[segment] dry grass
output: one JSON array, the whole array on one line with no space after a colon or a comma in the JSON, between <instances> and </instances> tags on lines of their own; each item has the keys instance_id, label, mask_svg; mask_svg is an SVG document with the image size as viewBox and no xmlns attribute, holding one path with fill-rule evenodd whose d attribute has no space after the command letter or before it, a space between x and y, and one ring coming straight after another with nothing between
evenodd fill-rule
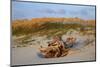
<instances>
[{"instance_id":1,"label":"dry grass","mask_svg":"<svg viewBox=\"0 0 100 67\"><path fill-rule=\"evenodd\" d=\"M24 35L29 34L38 33L42 35L50 35L55 33L55 34L60 31L61 32L63 32L59 34L61 34L65 33L67 30L72 28L73 29L81 28L84 27L89 26L90 27L94 27L95 25L95 20L84 20L77 18L33 18L35 19L27 20L28 19L22 20L14 20L12 23L12 31L13 33L11 34L16 35L21 35L26 34Z\"/></svg>"}]
</instances>

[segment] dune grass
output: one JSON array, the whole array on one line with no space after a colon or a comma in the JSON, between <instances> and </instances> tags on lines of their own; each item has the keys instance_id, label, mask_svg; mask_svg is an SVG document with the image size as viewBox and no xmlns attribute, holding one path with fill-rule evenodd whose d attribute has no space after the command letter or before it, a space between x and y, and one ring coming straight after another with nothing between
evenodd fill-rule
<instances>
[{"instance_id":1,"label":"dune grass","mask_svg":"<svg viewBox=\"0 0 100 67\"><path fill-rule=\"evenodd\" d=\"M78 24L68 24L58 23L52 22L48 22L43 24L42 24L38 26L34 26L34 24L32 25L27 25L27 26L23 24L21 25L20 23L20 25L16 27L15 28L13 24L12 29L12 34L15 35L21 35L25 34L26 35L31 33L32 34L37 33L41 35L47 35L56 34L58 32L63 32L59 34L61 34L65 32L69 29L76 29L82 27L82 25Z\"/></svg>"},{"instance_id":2,"label":"dune grass","mask_svg":"<svg viewBox=\"0 0 100 67\"><path fill-rule=\"evenodd\" d=\"M26 19L20 20L16 20L12 21L12 35L17 35L15 36L24 35L30 35L28 34L37 35L41 35L39 36L45 35L49 36L54 35L61 35L65 33L70 29L76 29L74 30L80 29L87 28L85 27L95 28L95 20L85 20L78 18L34 18L30 20Z\"/></svg>"},{"instance_id":3,"label":"dune grass","mask_svg":"<svg viewBox=\"0 0 100 67\"><path fill-rule=\"evenodd\" d=\"M42 36L46 35L48 39L49 38L55 36L55 35L60 36L64 35L65 34L70 31L70 29L76 30L82 33L85 33L83 32L87 33L84 31L85 28L91 28L95 29L95 24L94 26L92 25L84 25L80 23L76 23L72 22L68 23L58 22L51 22L53 21L46 22L42 22L38 23L40 22L36 23L34 22L30 22L27 20L23 21L19 21L15 22L12 23L12 36L20 36L18 37L26 35L24 36L26 37L23 37L19 40L17 40L22 42L18 45L16 46L19 47L26 47L27 45L28 44L33 41L35 41L31 39L31 37L36 36Z\"/></svg>"}]
</instances>

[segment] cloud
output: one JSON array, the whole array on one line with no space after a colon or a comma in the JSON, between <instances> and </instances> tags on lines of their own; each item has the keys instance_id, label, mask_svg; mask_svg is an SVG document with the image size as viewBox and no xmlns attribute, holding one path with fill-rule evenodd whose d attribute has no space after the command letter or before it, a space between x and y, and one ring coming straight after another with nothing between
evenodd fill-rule
<instances>
[{"instance_id":1,"label":"cloud","mask_svg":"<svg viewBox=\"0 0 100 67\"><path fill-rule=\"evenodd\" d=\"M66 11L63 9L59 9L58 12L60 14L66 14Z\"/></svg>"},{"instance_id":2,"label":"cloud","mask_svg":"<svg viewBox=\"0 0 100 67\"><path fill-rule=\"evenodd\" d=\"M40 13L44 13L51 14L66 14L66 11L63 9L55 9L57 10L51 9L49 9L45 8L47 9L42 9L36 10Z\"/></svg>"}]
</instances>

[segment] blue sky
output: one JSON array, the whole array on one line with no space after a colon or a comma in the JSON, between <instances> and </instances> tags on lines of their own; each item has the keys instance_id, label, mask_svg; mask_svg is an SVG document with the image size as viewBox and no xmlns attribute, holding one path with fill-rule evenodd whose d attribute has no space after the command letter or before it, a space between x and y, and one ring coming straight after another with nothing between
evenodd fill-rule
<instances>
[{"instance_id":1,"label":"blue sky","mask_svg":"<svg viewBox=\"0 0 100 67\"><path fill-rule=\"evenodd\" d=\"M87 20L90 19L95 19L95 7L93 6L83 6L69 5L54 4L39 3L27 2L23 2L13 1L12 4L12 18L13 20L20 19L30 19L34 18L49 17L60 17L71 18L69 17L73 18L76 17Z\"/></svg>"}]
</instances>

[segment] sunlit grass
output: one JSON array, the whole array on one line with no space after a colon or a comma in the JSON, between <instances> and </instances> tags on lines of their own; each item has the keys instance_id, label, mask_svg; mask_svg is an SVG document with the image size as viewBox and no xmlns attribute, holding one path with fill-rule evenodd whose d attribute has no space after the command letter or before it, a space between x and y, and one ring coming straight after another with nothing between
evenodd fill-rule
<instances>
[{"instance_id":1,"label":"sunlit grass","mask_svg":"<svg viewBox=\"0 0 100 67\"><path fill-rule=\"evenodd\" d=\"M35 18L31 20L17 20L12 22L12 35L17 35L15 36L23 35L27 35L31 34L43 36L42 35L52 36L51 35L53 36L54 35L62 35L68 31L69 29L73 29L77 30L78 28L82 29L80 28L86 28L87 27L91 28L95 28L95 20L87 20L87 21L77 18ZM70 23L65 23L68 22Z\"/></svg>"}]
</instances>

